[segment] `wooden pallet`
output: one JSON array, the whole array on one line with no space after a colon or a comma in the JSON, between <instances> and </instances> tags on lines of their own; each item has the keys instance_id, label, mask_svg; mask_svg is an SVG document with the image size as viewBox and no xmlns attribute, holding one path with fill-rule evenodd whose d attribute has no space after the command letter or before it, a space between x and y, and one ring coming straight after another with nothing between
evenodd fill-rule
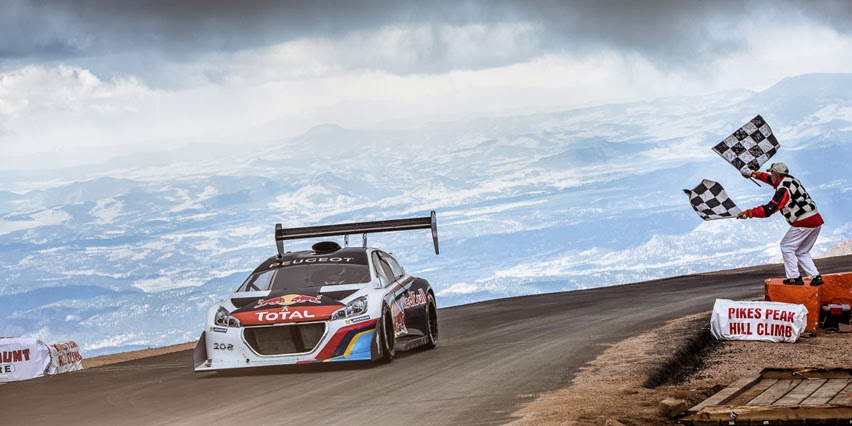
<instances>
[{"instance_id":1,"label":"wooden pallet","mask_svg":"<svg viewBox=\"0 0 852 426\"><path fill-rule=\"evenodd\" d=\"M756 425L760 424L773 425L798 424L852 424L852 369L842 368L815 368L779 369L767 368L757 375L742 378L690 409L687 416L679 420L680 424L699 426L708 425Z\"/></svg>"}]
</instances>

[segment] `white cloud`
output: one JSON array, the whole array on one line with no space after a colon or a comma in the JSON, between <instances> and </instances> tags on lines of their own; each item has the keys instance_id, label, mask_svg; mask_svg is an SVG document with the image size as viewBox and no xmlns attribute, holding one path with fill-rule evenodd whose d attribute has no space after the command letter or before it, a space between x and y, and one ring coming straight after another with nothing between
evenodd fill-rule
<instances>
[{"instance_id":1,"label":"white cloud","mask_svg":"<svg viewBox=\"0 0 852 426\"><path fill-rule=\"evenodd\" d=\"M203 54L183 62L158 62L153 64L182 83L168 90L152 89L138 76L101 77L82 60L75 65L29 65L0 72L0 147L8 157L43 152L40 162L68 163L82 158L83 147L101 150L100 155L115 154L119 146L123 151L150 150L196 142L238 143L261 140L278 140L301 133L318 124L333 122L346 127L386 127L392 122L421 124L427 120L559 109L609 102L706 93L732 88L763 89L787 76L813 72L852 72L852 37L803 21L772 25L772 14L736 27L732 36L750 48L746 51L732 50L695 64L684 58L685 66L671 67L639 53L604 47L592 50L568 46L542 53L540 28L527 22L459 25L390 25L349 33L337 39L319 37L295 39L267 47ZM430 63L430 52L435 52L434 60L447 62L433 71L394 73L394 69ZM529 58L515 63L509 58ZM177 208L193 208L192 202Z\"/></svg>"},{"instance_id":2,"label":"white cloud","mask_svg":"<svg viewBox=\"0 0 852 426\"><path fill-rule=\"evenodd\" d=\"M801 24L784 25L777 23L758 21L755 25L743 26L741 30L751 46L744 51L721 57L713 70L717 77L714 87L720 88L732 81L742 82L742 86L760 90L766 88L785 77L809 73L847 73L852 71L852 37L847 34L840 34L833 30L815 25Z\"/></svg>"},{"instance_id":3,"label":"white cloud","mask_svg":"<svg viewBox=\"0 0 852 426\"><path fill-rule=\"evenodd\" d=\"M109 82L102 81L87 69L62 65L51 67L31 66L0 74L0 115L7 119L22 119L28 115L51 111L55 112L87 110L93 112L114 112L116 105L109 105L108 100L131 94L138 94L147 90L131 77L122 78Z\"/></svg>"}]
</instances>

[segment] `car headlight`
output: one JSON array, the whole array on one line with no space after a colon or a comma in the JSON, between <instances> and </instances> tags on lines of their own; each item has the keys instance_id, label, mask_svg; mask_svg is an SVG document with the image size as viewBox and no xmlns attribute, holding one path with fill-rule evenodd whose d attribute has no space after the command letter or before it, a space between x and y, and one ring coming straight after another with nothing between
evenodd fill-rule
<instances>
[{"instance_id":1,"label":"car headlight","mask_svg":"<svg viewBox=\"0 0 852 426\"><path fill-rule=\"evenodd\" d=\"M230 315L228 311L221 306L215 315L214 322L217 326L232 327L241 327L240 321L236 318Z\"/></svg>"},{"instance_id":2,"label":"car headlight","mask_svg":"<svg viewBox=\"0 0 852 426\"><path fill-rule=\"evenodd\" d=\"M368 304L366 295L349 302L345 307L339 309L332 314L331 320L337 320L363 314L367 312Z\"/></svg>"}]
</instances>

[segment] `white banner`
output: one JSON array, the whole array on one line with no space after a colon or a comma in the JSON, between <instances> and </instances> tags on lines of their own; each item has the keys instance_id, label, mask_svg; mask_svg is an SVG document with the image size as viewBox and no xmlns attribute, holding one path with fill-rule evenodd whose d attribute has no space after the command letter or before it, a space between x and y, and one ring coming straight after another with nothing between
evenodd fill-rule
<instances>
[{"instance_id":1,"label":"white banner","mask_svg":"<svg viewBox=\"0 0 852 426\"><path fill-rule=\"evenodd\" d=\"M54 343L49 346L51 359L51 364L49 372L51 375L75 371L83 369L82 362L83 359L81 355L79 346L73 341Z\"/></svg>"},{"instance_id":2,"label":"white banner","mask_svg":"<svg viewBox=\"0 0 852 426\"><path fill-rule=\"evenodd\" d=\"M715 302L711 318L711 332L718 340L751 340L775 342L796 342L807 325L807 309L804 305L776 302L747 302L718 299Z\"/></svg>"},{"instance_id":3,"label":"white banner","mask_svg":"<svg viewBox=\"0 0 852 426\"><path fill-rule=\"evenodd\" d=\"M9 382L30 379L43 376L50 365L50 352L45 344L34 338L0 338L0 382Z\"/></svg>"}]
</instances>

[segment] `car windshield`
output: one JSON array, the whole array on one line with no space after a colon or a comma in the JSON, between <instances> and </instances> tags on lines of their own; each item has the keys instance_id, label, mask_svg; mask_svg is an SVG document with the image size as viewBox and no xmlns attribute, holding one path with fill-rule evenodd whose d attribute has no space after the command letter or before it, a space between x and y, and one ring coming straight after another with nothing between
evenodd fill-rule
<instances>
[{"instance_id":1,"label":"car windshield","mask_svg":"<svg viewBox=\"0 0 852 426\"><path fill-rule=\"evenodd\" d=\"M277 268L251 274L240 286L237 292L274 290L295 289L327 286L332 285L366 283L370 281L370 274L368 265L352 264L305 264L288 266L283 268Z\"/></svg>"}]
</instances>

